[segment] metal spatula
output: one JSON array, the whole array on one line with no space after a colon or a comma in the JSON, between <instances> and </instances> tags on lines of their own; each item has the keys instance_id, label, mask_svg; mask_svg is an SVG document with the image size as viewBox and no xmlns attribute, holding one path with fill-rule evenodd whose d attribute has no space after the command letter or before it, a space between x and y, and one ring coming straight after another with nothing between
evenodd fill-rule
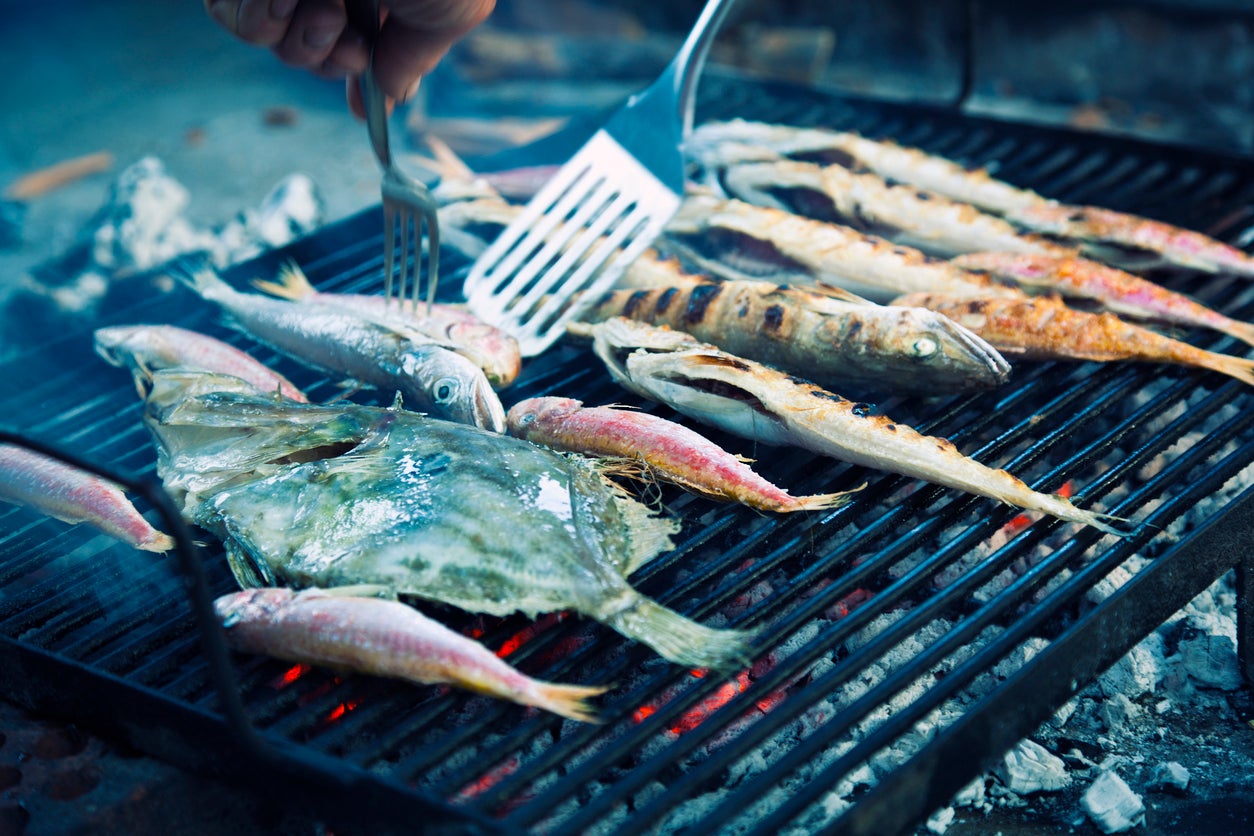
<instances>
[{"instance_id":1,"label":"metal spatula","mask_svg":"<svg viewBox=\"0 0 1254 836\"><path fill-rule=\"evenodd\" d=\"M736 0L709 0L692 30L670 65L646 91L632 98L566 163L473 265L464 287L471 309L480 317L516 335L524 357L539 354L563 334L567 322L580 314L649 246L678 208L684 191L684 163L681 146L691 129L696 81L718 27Z\"/></svg>"}]
</instances>

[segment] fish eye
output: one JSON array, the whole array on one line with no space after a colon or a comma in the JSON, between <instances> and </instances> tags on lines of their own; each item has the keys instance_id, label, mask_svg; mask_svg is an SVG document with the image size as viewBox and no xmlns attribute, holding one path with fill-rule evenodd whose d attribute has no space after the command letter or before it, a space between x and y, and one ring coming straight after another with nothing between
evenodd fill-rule
<instances>
[{"instance_id":1,"label":"fish eye","mask_svg":"<svg viewBox=\"0 0 1254 836\"><path fill-rule=\"evenodd\" d=\"M921 337L912 344L912 350L915 357L919 359L927 359L937 352L939 345L935 340L929 337Z\"/></svg>"},{"instance_id":2,"label":"fish eye","mask_svg":"<svg viewBox=\"0 0 1254 836\"><path fill-rule=\"evenodd\" d=\"M452 402L457 396L459 389L459 381L454 378L443 378L438 380L433 388L433 396L436 403L445 404Z\"/></svg>"}]
</instances>

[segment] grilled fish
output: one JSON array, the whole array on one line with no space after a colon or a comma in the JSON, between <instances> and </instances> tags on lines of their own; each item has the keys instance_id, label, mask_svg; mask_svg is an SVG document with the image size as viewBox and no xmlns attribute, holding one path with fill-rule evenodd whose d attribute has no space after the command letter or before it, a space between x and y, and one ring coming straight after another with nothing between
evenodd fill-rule
<instances>
[{"instance_id":1,"label":"grilled fish","mask_svg":"<svg viewBox=\"0 0 1254 836\"><path fill-rule=\"evenodd\" d=\"M835 166L852 171L870 171L889 181L911 185L999 215L1030 230L1068 239L1103 261L1144 268L1162 263L1209 272L1226 272L1248 276L1254 275L1254 257L1211 236L1140 216L1097 207L1064 204L990 176L986 169L964 167L944 158L886 140L874 140L851 133L735 120L698 126L685 149L689 155L711 169L740 162L785 159Z\"/></svg>"},{"instance_id":2,"label":"grilled fish","mask_svg":"<svg viewBox=\"0 0 1254 836\"><path fill-rule=\"evenodd\" d=\"M1032 230L1082 242L1084 250L1096 258L1115 264L1144 269L1166 264L1211 273L1228 273L1249 277L1254 275L1254 257L1237 248L1199 232L1130 214L1093 206L1076 206L1049 201L1013 211L1006 216L1015 223Z\"/></svg>"},{"instance_id":3,"label":"grilled fish","mask_svg":"<svg viewBox=\"0 0 1254 836\"><path fill-rule=\"evenodd\" d=\"M835 289L795 288L763 282L731 281L676 288L611 291L582 318L591 322L619 316L679 329L733 353L803 376L825 386L854 385L880 391L928 395L998 386L1009 378L1010 366L1000 354L983 340L941 316L916 307L880 306Z\"/></svg>"},{"instance_id":4,"label":"grilled fish","mask_svg":"<svg viewBox=\"0 0 1254 836\"><path fill-rule=\"evenodd\" d=\"M709 497L739 502L762 511L787 512L836 508L848 502L848 492L796 497L759 475L741 457L729 453L701 434L661 417L618 407L586 407L578 400L556 397L529 398L511 407L507 415L510 434L560 450L599 456L618 457L644 465L646 473Z\"/></svg>"},{"instance_id":5,"label":"grilled fish","mask_svg":"<svg viewBox=\"0 0 1254 836\"><path fill-rule=\"evenodd\" d=\"M854 133L821 128L798 127L740 120L704 123L695 129L685 149L691 157L710 167L721 167L737 162L783 159L837 166L853 171L870 171L891 182L909 184L997 214L1037 205L1048 200L1037 193L993 178L985 168L965 167L943 157L900 145L892 140L876 140Z\"/></svg>"},{"instance_id":6,"label":"grilled fish","mask_svg":"<svg viewBox=\"0 0 1254 836\"><path fill-rule=\"evenodd\" d=\"M403 394L409 407L429 411L438 416L503 433L504 409L481 369L445 344L359 313L316 302L297 303L237 291L207 268L184 279L199 296L222 307L237 328L299 361L335 376Z\"/></svg>"},{"instance_id":7,"label":"grilled fish","mask_svg":"<svg viewBox=\"0 0 1254 836\"><path fill-rule=\"evenodd\" d=\"M852 402L812 384L700 342L690 335L617 317L598 324L576 323L568 326L574 334L593 338L594 350L619 384L643 397L659 401L692 418L760 443L795 446L845 461L921 479L1098 528L1106 533L1127 534L1111 524L1116 519L1076 507L1065 497L1037 492L1008 472L989 467L960 453L950 441L922 434L875 411L869 404Z\"/></svg>"},{"instance_id":8,"label":"grilled fish","mask_svg":"<svg viewBox=\"0 0 1254 836\"><path fill-rule=\"evenodd\" d=\"M721 183L728 193L747 202L775 207L820 220L841 223L945 258L962 253L988 251L1064 255L1074 254L1076 249L1055 242L1043 236L1021 232L1007 220L974 207L916 187L889 183L876 174L854 172L841 167L787 160L736 165L722 172Z\"/></svg>"},{"instance_id":9,"label":"grilled fish","mask_svg":"<svg viewBox=\"0 0 1254 836\"><path fill-rule=\"evenodd\" d=\"M85 523L137 549L161 553L174 548L174 539L149 524L116 484L58 460L12 444L0 444L0 501L26 506L59 520L72 524Z\"/></svg>"},{"instance_id":10,"label":"grilled fish","mask_svg":"<svg viewBox=\"0 0 1254 836\"><path fill-rule=\"evenodd\" d=\"M327 303L350 311L358 311L375 320L392 323L402 329L411 329L429 338L446 344L481 368L494 388L501 389L513 382L521 371L522 359L516 339L504 331L478 318L463 305L431 304L412 309L400 307L386 297L378 295L322 293L314 288L298 265L289 261L280 268L276 281L254 280L253 285L259 290L290 301Z\"/></svg>"},{"instance_id":11,"label":"grilled fish","mask_svg":"<svg viewBox=\"0 0 1254 836\"><path fill-rule=\"evenodd\" d=\"M291 661L429 684L445 683L524 705L535 706L575 720L594 723L597 716L586 700L607 690L603 687L554 684L525 676L479 644L400 602L334 594L318 589L257 588L220 596L213 604L224 627L227 642L236 649Z\"/></svg>"},{"instance_id":12,"label":"grilled fish","mask_svg":"<svg viewBox=\"0 0 1254 836\"><path fill-rule=\"evenodd\" d=\"M952 293L976 295L1022 295L1015 289L995 281L983 272L968 269L841 224L829 223L779 209L700 193L688 195L667 227L659 246L714 276L730 279L752 279L797 284L824 284L839 287L877 302L886 302L904 293L942 290Z\"/></svg>"},{"instance_id":13,"label":"grilled fish","mask_svg":"<svg viewBox=\"0 0 1254 836\"><path fill-rule=\"evenodd\" d=\"M97 353L111 365L130 369L143 398L146 381L154 370L181 367L228 374L251 383L258 391L275 393L298 402L307 402L306 396L286 378L239 349L207 335L170 325L106 326L94 331L94 346Z\"/></svg>"},{"instance_id":14,"label":"grilled fish","mask_svg":"<svg viewBox=\"0 0 1254 836\"><path fill-rule=\"evenodd\" d=\"M987 271L1016 282L1025 287L1094 300L1113 313L1183 325L1209 328L1254 345L1254 324L1232 319L1186 296L1135 275L1084 258L1000 253L976 253L956 257L953 261L961 266Z\"/></svg>"},{"instance_id":15,"label":"grilled fish","mask_svg":"<svg viewBox=\"0 0 1254 836\"><path fill-rule=\"evenodd\" d=\"M331 587L373 585L389 593L413 595L492 615L573 609L647 645L677 664L724 669L746 661L749 634L703 626L641 595L624 578L670 545L678 524L651 511L605 477L592 460L564 455L525 441L410 412L349 404L332 406L280 403L232 388L230 378L159 371L147 403L146 421L158 442L158 473L187 518L223 540L232 569L241 586Z\"/></svg>"},{"instance_id":16,"label":"grilled fish","mask_svg":"<svg viewBox=\"0 0 1254 836\"><path fill-rule=\"evenodd\" d=\"M897 300L903 304L918 305L942 313L978 333L1003 352L1029 359L1074 359L1104 362L1135 361L1184 365L1219 372L1254 386L1254 361L1204 350L1123 320L1111 313L1094 314L1069 308L1057 297L1043 296L1024 300L968 298L931 294L913 294Z\"/></svg>"}]
</instances>

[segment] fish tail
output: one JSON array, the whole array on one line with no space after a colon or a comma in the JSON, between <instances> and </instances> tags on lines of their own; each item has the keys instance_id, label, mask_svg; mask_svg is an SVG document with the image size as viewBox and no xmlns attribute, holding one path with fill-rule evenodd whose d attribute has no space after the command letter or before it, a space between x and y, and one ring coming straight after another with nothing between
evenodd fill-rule
<instances>
[{"instance_id":1,"label":"fish tail","mask_svg":"<svg viewBox=\"0 0 1254 836\"><path fill-rule=\"evenodd\" d=\"M589 699L600 695L609 690L608 686L583 686L552 683L533 679L533 684L522 702L577 721L593 723L598 723L602 721L596 708L588 703Z\"/></svg>"},{"instance_id":2,"label":"fish tail","mask_svg":"<svg viewBox=\"0 0 1254 836\"><path fill-rule=\"evenodd\" d=\"M1061 494L1038 494L1040 501L1033 506L1020 506L1024 507L1032 507L1061 519L1091 526L1109 534L1120 537L1131 536L1135 525L1128 519L1089 510L1077 507L1066 497Z\"/></svg>"},{"instance_id":3,"label":"fish tail","mask_svg":"<svg viewBox=\"0 0 1254 836\"><path fill-rule=\"evenodd\" d=\"M761 506L759 510L769 510L781 512L832 510L848 504L852 499L852 495L866 487L865 483L856 488L846 491L797 497L790 497L790 501L786 502L771 503L772 507Z\"/></svg>"},{"instance_id":4,"label":"fish tail","mask_svg":"<svg viewBox=\"0 0 1254 836\"><path fill-rule=\"evenodd\" d=\"M136 548L146 551L157 553L163 553L168 552L174 549L176 544L174 538L167 534L158 530L155 530L141 542L136 544Z\"/></svg>"},{"instance_id":5,"label":"fish tail","mask_svg":"<svg viewBox=\"0 0 1254 836\"><path fill-rule=\"evenodd\" d=\"M727 670L748 664L751 632L707 627L639 595L630 605L608 618L607 623L624 635L648 645L669 661L686 666Z\"/></svg>"},{"instance_id":6,"label":"fish tail","mask_svg":"<svg viewBox=\"0 0 1254 836\"><path fill-rule=\"evenodd\" d=\"M1227 320L1213 326L1216 330L1233 337L1249 345L1254 345L1254 323L1250 323L1231 319Z\"/></svg>"},{"instance_id":7,"label":"fish tail","mask_svg":"<svg viewBox=\"0 0 1254 836\"><path fill-rule=\"evenodd\" d=\"M1203 351L1197 365L1232 377L1254 387L1254 360L1213 352Z\"/></svg>"},{"instance_id":8,"label":"fish tail","mask_svg":"<svg viewBox=\"0 0 1254 836\"><path fill-rule=\"evenodd\" d=\"M214 269L203 263L195 266L186 265L171 271L172 276L202 298L212 300L237 293L226 281L222 279Z\"/></svg>"},{"instance_id":9,"label":"fish tail","mask_svg":"<svg viewBox=\"0 0 1254 836\"><path fill-rule=\"evenodd\" d=\"M289 260L279 267L276 281L269 281L255 278L251 283L257 289L280 298L296 301L311 297L316 294L316 290L296 262Z\"/></svg>"}]
</instances>

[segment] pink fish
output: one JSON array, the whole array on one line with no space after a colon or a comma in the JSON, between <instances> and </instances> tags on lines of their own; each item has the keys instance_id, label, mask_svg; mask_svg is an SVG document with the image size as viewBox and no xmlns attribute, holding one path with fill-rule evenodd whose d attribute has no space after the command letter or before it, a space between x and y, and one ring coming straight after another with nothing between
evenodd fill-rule
<instances>
[{"instance_id":1,"label":"pink fish","mask_svg":"<svg viewBox=\"0 0 1254 836\"><path fill-rule=\"evenodd\" d=\"M152 527L126 497L117 485L88 472L16 445L0 444L0 500L33 508L49 516L71 524L87 522L105 533L141 550L156 552L166 552L174 547L174 539Z\"/></svg>"},{"instance_id":2,"label":"pink fish","mask_svg":"<svg viewBox=\"0 0 1254 836\"><path fill-rule=\"evenodd\" d=\"M680 486L711 497L740 502L760 510L782 512L836 508L848 501L847 492L794 497L753 471L743 459L728 452L700 434L674 422L642 412L610 407L584 407L579 400L556 397L540 397L523 400L507 412L508 433L555 449L601 456L614 456L643 462L648 472Z\"/></svg>"},{"instance_id":3,"label":"pink fish","mask_svg":"<svg viewBox=\"0 0 1254 836\"><path fill-rule=\"evenodd\" d=\"M215 609L223 624L229 645L241 651L263 654L290 661L429 684L445 683L525 705L538 707L575 720L594 723L597 716L586 700L609 690L604 687L554 684L528 677L507 664L482 645L423 615L413 608L397 601L335 594L319 589L294 590L269 587L252 589L225 595L215 600Z\"/></svg>"},{"instance_id":4,"label":"pink fish","mask_svg":"<svg viewBox=\"0 0 1254 836\"><path fill-rule=\"evenodd\" d=\"M230 375L243 380L262 392L279 394L294 401L307 402L306 396L285 377L269 368L248 354L222 341L201 333L169 325L106 326L95 331L94 340L96 352L112 365L130 368L135 375L138 386L148 374L159 369L182 367Z\"/></svg>"}]
</instances>

